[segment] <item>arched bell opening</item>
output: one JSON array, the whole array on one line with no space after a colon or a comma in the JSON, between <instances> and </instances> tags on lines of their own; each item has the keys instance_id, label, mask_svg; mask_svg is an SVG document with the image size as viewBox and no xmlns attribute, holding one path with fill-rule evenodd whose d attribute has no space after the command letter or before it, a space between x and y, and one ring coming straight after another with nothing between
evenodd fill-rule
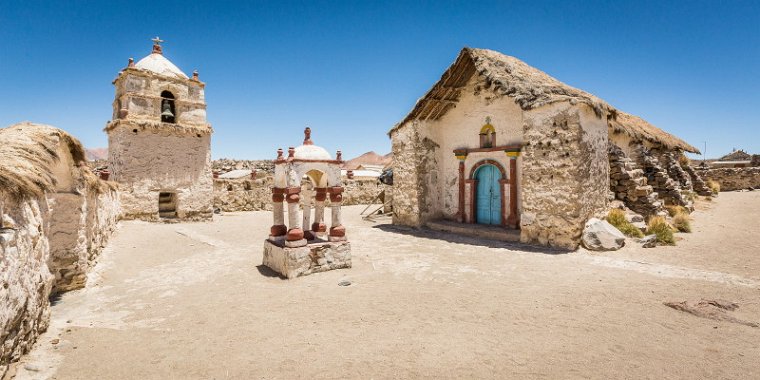
<instances>
[{"instance_id":1,"label":"arched bell opening","mask_svg":"<svg viewBox=\"0 0 760 380\"><path fill-rule=\"evenodd\" d=\"M496 134L494 126L487 122L481 129L479 136L480 148L491 148L496 146Z\"/></svg>"},{"instance_id":2,"label":"arched bell opening","mask_svg":"<svg viewBox=\"0 0 760 380\"><path fill-rule=\"evenodd\" d=\"M175 123L176 117L175 98L173 94L168 90L164 90L161 94L161 121L167 123Z\"/></svg>"}]
</instances>

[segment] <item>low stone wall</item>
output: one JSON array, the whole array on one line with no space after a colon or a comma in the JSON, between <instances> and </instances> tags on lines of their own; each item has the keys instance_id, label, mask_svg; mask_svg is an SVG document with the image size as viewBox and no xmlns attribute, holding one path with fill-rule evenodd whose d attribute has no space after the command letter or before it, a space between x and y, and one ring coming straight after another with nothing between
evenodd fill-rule
<instances>
[{"instance_id":1,"label":"low stone wall","mask_svg":"<svg viewBox=\"0 0 760 380\"><path fill-rule=\"evenodd\" d=\"M214 207L226 212L245 211L272 210L271 189L274 183L271 176L254 179L249 178L231 179L214 179ZM344 179L343 184L344 189L342 205L370 204L386 186L381 184L375 179ZM325 205L330 205L328 199Z\"/></svg>"},{"instance_id":2,"label":"low stone wall","mask_svg":"<svg viewBox=\"0 0 760 380\"><path fill-rule=\"evenodd\" d=\"M48 268L49 243L46 235L48 224L48 203L44 197L19 200L12 199L6 195L0 194L0 214L2 214L2 224L0 230L0 375L9 362L18 360L20 356L30 350L38 335L46 330L49 322L50 308L48 298L52 289L53 277Z\"/></svg>"},{"instance_id":3,"label":"low stone wall","mask_svg":"<svg viewBox=\"0 0 760 380\"><path fill-rule=\"evenodd\" d=\"M0 193L0 213L2 220L0 231L0 374L4 365L16 360L30 349L39 334L45 331L48 325L50 310L48 298L52 294L84 287L87 272L92 266L116 227L120 211L118 193L113 190L101 192L90 191L85 195L73 193L52 193L36 198L19 199Z\"/></svg>"},{"instance_id":4,"label":"low stone wall","mask_svg":"<svg viewBox=\"0 0 760 380\"><path fill-rule=\"evenodd\" d=\"M226 212L241 211L245 211L272 210L272 195L271 188L273 185L273 179L271 177L252 179L248 178L238 179L214 179L213 197L214 201L214 207Z\"/></svg>"},{"instance_id":5,"label":"low stone wall","mask_svg":"<svg viewBox=\"0 0 760 380\"><path fill-rule=\"evenodd\" d=\"M760 167L745 167L743 168L717 168L705 169L697 168L696 172L705 180L712 180L720 183L720 191L733 191L751 188L760 188Z\"/></svg>"},{"instance_id":6,"label":"low stone wall","mask_svg":"<svg viewBox=\"0 0 760 380\"><path fill-rule=\"evenodd\" d=\"M118 194L115 190L102 193L96 193L92 192L86 195L71 193L56 193L49 196L51 204L51 221L48 235L50 246L49 268L55 277L53 293L63 292L84 287L87 273L93 265L116 227L120 211Z\"/></svg>"}]
</instances>

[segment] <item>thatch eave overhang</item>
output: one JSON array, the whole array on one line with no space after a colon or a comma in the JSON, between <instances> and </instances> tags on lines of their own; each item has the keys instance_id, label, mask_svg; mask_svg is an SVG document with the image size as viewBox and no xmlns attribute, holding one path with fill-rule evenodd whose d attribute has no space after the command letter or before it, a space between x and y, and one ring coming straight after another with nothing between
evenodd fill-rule
<instances>
[{"instance_id":1,"label":"thatch eave overhang","mask_svg":"<svg viewBox=\"0 0 760 380\"><path fill-rule=\"evenodd\" d=\"M86 159L84 148L78 140L61 129L46 125L27 122L23 122L4 128L0 128L0 189L7 194L19 198L41 196L48 192L55 191L58 181L54 174L54 168L62 159L59 152L68 152L74 164L70 169L72 176L81 183L83 188L99 193L116 189L116 184L100 180L84 163Z\"/></svg>"},{"instance_id":2,"label":"thatch eave overhang","mask_svg":"<svg viewBox=\"0 0 760 380\"><path fill-rule=\"evenodd\" d=\"M505 95L513 99L520 108L526 111L559 102L584 103L591 107L600 119L606 113L611 113L615 109L595 96L565 84L516 58L490 50L464 47L460 52L455 61L425 95L417 101L411 112L388 132L389 136L398 128L411 120L437 120L455 107L461 95L462 89L466 86L473 75L478 75L482 81L482 88L500 96Z\"/></svg>"},{"instance_id":3,"label":"thatch eave overhang","mask_svg":"<svg viewBox=\"0 0 760 380\"><path fill-rule=\"evenodd\" d=\"M653 125L640 117L626 113L621 111L617 111L614 118L608 119L608 124L611 130L615 133L622 133L626 134L635 140L643 140L666 147L666 148L680 150L697 154L702 154L697 148L687 143L681 139Z\"/></svg>"}]
</instances>

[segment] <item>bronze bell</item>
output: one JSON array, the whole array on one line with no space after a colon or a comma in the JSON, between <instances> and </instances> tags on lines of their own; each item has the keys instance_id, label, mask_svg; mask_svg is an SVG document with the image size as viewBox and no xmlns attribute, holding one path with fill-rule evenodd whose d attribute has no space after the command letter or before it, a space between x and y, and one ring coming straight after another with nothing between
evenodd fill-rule
<instances>
[{"instance_id":1,"label":"bronze bell","mask_svg":"<svg viewBox=\"0 0 760 380\"><path fill-rule=\"evenodd\" d=\"M174 117L173 113L171 111L171 106L169 101L167 100L163 100L162 105L162 111L161 116L164 117L170 118Z\"/></svg>"}]
</instances>

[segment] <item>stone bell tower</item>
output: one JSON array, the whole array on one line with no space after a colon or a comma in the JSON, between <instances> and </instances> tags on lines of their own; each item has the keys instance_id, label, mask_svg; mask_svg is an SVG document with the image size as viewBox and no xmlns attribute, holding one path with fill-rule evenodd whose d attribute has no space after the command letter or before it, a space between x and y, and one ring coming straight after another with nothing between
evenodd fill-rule
<instances>
[{"instance_id":1,"label":"stone bell tower","mask_svg":"<svg viewBox=\"0 0 760 380\"><path fill-rule=\"evenodd\" d=\"M206 105L204 95L205 84L199 80L197 70L190 79L176 66L162 55L161 40L155 37L152 53L136 63L130 57L128 66L120 72L113 82L116 88L112 119L105 127L109 140L109 167L112 179L120 184L122 210L126 219L161 220L204 220L212 217L213 187L211 165L210 138L213 131L206 119Z\"/></svg>"}]
</instances>

